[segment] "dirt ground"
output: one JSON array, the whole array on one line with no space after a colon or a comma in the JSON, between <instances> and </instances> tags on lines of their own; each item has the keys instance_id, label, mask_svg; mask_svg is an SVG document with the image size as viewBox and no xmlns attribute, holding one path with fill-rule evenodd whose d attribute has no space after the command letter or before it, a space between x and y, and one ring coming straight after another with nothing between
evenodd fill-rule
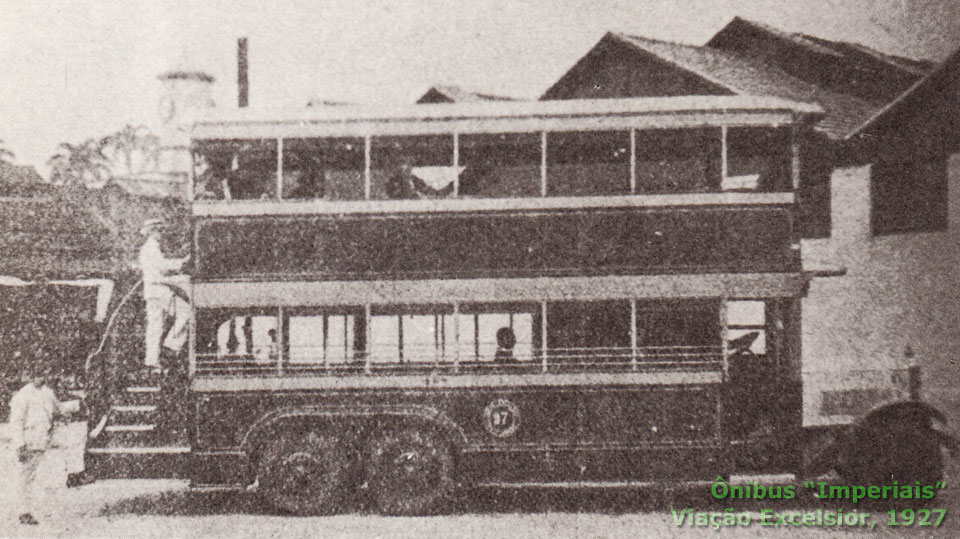
<instances>
[{"instance_id":1,"label":"dirt ground","mask_svg":"<svg viewBox=\"0 0 960 539\"><path fill-rule=\"evenodd\" d=\"M528 537L535 538L698 537L819 537L856 536L899 537L960 536L960 491L950 483L950 477L960 477L956 461L950 464L947 486L928 507L946 509L946 517L940 527L889 527L888 507L868 507L862 503L828 504L803 495L789 501L743 501L720 503L711 500L708 487L694 487L675 493L673 511L690 508L697 512L722 512L725 506L751 518L751 525L719 528L676 523L670 505L660 492L635 490L533 489L524 490L478 489L464 492L438 515L422 517L382 517L359 505L340 515L311 517L280 516L261 503L255 492L213 491L191 491L183 481L112 480L99 482L76 489L59 488L47 504L39 526L25 527L16 522L11 476L15 469L13 456L0 427L0 477L8 478L0 492L0 536L7 537L274 537L425 538L480 537L485 538ZM761 526L762 509L785 515L839 509L845 513L870 512L877 523L875 528L810 526ZM63 485L68 460L76 457L76 447L53 456L40 475L52 485Z\"/></svg>"}]
</instances>

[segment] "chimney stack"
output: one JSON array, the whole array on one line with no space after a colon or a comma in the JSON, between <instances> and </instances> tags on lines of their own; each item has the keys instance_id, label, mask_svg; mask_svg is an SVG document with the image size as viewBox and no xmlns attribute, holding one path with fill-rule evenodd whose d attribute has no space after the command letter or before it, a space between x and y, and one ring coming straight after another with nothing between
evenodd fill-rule
<instances>
[{"instance_id":1,"label":"chimney stack","mask_svg":"<svg viewBox=\"0 0 960 539\"><path fill-rule=\"evenodd\" d=\"M238 38L237 63L238 61L238 106L245 109L249 104L249 91L248 68L248 41L246 37Z\"/></svg>"}]
</instances>

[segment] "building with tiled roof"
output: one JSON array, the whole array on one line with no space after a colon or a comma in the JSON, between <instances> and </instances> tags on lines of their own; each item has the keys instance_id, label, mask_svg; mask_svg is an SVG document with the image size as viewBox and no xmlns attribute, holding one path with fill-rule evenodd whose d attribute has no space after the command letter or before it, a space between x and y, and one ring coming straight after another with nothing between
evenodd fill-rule
<instances>
[{"instance_id":1,"label":"building with tiled roof","mask_svg":"<svg viewBox=\"0 0 960 539\"><path fill-rule=\"evenodd\" d=\"M514 98L486 93L475 92L467 90L455 85L435 85L428 89L416 102L417 104L440 103L471 102L494 101L514 101Z\"/></svg>"}]
</instances>

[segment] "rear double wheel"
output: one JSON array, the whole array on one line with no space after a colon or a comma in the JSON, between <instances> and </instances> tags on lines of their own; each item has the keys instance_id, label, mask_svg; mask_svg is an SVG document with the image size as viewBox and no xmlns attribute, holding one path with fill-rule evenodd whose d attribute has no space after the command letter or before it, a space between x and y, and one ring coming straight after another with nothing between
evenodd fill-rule
<instances>
[{"instance_id":1,"label":"rear double wheel","mask_svg":"<svg viewBox=\"0 0 960 539\"><path fill-rule=\"evenodd\" d=\"M371 435L368 468L368 482L377 508L381 513L395 515L412 515L428 513L437 509L442 502L449 497L454 488L453 470L454 459L449 442L434 429L423 426L411 425L407 426L391 426Z\"/></svg>"},{"instance_id":2,"label":"rear double wheel","mask_svg":"<svg viewBox=\"0 0 960 539\"><path fill-rule=\"evenodd\" d=\"M271 504L281 510L300 515L331 513L340 507L350 476L353 462L350 451L340 443L335 433L319 429L300 432L285 432L277 439L268 443L260 459L258 471L259 490Z\"/></svg>"}]
</instances>

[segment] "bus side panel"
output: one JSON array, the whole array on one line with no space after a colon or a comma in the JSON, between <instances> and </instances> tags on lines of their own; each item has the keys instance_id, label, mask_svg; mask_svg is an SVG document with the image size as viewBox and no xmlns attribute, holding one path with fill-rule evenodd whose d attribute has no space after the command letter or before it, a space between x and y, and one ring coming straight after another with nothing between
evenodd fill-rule
<instances>
[{"instance_id":1,"label":"bus side panel","mask_svg":"<svg viewBox=\"0 0 960 539\"><path fill-rule=\"evenodd\" d=\"M207 393L199 396L195 453L235 455L256 422L280 410L325 409L335 414L354 415L350 432L375 435L377 410L434 410L452 422L465 437L463 471L476 481L577 481L592 480L703 479L715 476L720 448L717 417L720 394L718 386L664 386L635 388L588 388L444 389L333 391L270 393L249 392L226 394Z\"/></svg>"}]
</instances>

